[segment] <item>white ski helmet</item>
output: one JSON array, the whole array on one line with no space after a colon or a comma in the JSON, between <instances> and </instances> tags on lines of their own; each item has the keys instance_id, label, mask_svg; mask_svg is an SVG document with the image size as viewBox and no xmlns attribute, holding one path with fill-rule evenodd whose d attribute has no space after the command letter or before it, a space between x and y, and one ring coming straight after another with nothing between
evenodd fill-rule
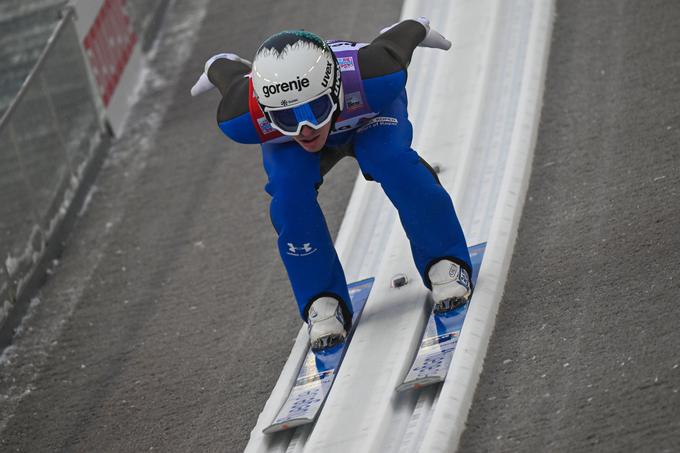
<instances>
[{"instance_id":1,"label":"white ski helmet","mask_svg":"<svg viewBox=\"0 0 680 453\"><path fill-rule=\"evenodd\" d=\"M251 76L255 95L263 111L274 128L286 135L298 135L303 124L317 129L337 119L342 108L343 96L341 85L340 71L334 55L327 43L315 34L300 30L290 30L278 33L265 40L258 50L254 58Z\"/></svg>"}]
</instances>

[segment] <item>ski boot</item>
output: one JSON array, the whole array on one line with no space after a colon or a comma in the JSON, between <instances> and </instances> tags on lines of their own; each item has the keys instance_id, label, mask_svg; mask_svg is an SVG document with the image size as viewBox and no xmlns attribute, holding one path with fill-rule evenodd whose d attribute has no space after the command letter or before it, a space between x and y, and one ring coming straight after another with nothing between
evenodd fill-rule
<instances>
[{"instance_id":1,"label":"ski boot","mask_svg":"<svg viewBox=\"0 0 680 453\"><path fill-rule=\"evenodd\" d=\"M340 343L345 340L347 334L344 325L344 318L338 300L332 297L320 297L311 304L308 314L308 329L310 341L310 345L313 350L318 350L328 348Z\"/></svg>"},{"instance_id":2,"label":"ski boot","mask_svg":"<svg viewBox=\"0 0 680 453\"><path fill-rule=\"evenodd\" d=\"M429 269L428 273L432 286L432 296L434 303L434 309L435 313L440 313L452 310L465 304L469 301L472 291L469 275L466 269L454 262L445 259L441 259Z\"/></svg>"}]
</instances>

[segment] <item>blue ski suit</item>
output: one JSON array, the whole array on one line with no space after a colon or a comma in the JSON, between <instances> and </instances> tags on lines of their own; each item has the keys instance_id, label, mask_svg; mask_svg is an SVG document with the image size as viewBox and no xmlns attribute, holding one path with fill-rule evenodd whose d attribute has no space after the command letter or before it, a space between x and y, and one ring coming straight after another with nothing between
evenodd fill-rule
<instances>
[{"instance_id":1,"label":"blue ski suit","mask_svg":"<svg viewBox=\"0 0 680 453\"><path fill-rule=\"evenodd\" d=\"M223 98L217 113L218 126L226 135L239 143L261 143L264 167L269 179L265 189L271 196L270 216L278 237L278 248L292 286L302 318L306 321L308 308L314 300L322 296L332 296L340 301L346 323L350 323L352 310L345 276L317 198L324 176L338 160L346 156L355 158L365 178L379 183L397 210L410 244L415 264L426 286L432 288L427 273L430 267L443 257L459 263L472 275L472 268L465 238L450 197L431 168L411 147L413 128L408 118L406 90L407 68L413 51L425 36L425 28L416 21L405 21L382 34L368 45L342 41L328 41L339 62L345 98L342 115L337 120L323 149L316 153L307 152L292 139L273 130L256 106L249 77L250 69L245 63L219 58L211 64L207 74L211 82L220 89ZM348 93L347 87L359 84L360 90Z\"/></svg>"}]
</instances>

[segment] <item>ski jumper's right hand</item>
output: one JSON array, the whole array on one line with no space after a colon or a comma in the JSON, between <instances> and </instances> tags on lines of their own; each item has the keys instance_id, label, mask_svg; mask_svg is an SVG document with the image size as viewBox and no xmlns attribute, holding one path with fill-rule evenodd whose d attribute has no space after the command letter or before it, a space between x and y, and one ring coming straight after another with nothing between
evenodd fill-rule
<instances>
[{"instance_id":1,"label":"ski jumper's right hand","mask_svg":"<svg viewBox=\"0 0 680 453\"><path fill-rule=\"evenodd\" d=\"M451 42L438 32L430 27L430 20L422 16L415 19L408 19L419 22L426 30L426 36L418 45L419 47L438 48L436 49L448 50L451 46ZM404 21L402 21L382 29L380 33L384 33Z\"/></svg>"}]
</instances>

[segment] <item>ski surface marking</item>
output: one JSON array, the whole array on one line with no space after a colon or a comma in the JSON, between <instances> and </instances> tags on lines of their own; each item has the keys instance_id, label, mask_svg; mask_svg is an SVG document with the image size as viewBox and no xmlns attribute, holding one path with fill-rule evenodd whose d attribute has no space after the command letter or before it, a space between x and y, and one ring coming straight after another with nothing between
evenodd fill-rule
<instances>
[{"instance_id":1,"label":"ski surface marking","mask_svg":"<svg viewBox=\"0 0 680 453\"><path fill-rule=\"evenodd\" d=\"M447 312L436 314L432 311L430 315L421 339L420 345L409 371L403 381L396 389L399 392L414 388L418 388L443 381L446 377L467 312L468 307L474 298L474 293L470 302L462 306ZM468 248L473 266L473 276L472 283L475 284L486 247L486 242Z\"/></svg>"},{"instance_id":2,"label":"ski surface marking","mask_svg":"<svg viewBox=\"0 0 680 453\"><path fill-rule=\"evenodd\" d=\"M311 423L315 420L331 388L362 312L368 298L375 278L369 278L348 285L353 311L352 326L345 342L315 353L309 348L289 395L271 424L263 430L266 435Z\"/></svg>"}]
</instances>

